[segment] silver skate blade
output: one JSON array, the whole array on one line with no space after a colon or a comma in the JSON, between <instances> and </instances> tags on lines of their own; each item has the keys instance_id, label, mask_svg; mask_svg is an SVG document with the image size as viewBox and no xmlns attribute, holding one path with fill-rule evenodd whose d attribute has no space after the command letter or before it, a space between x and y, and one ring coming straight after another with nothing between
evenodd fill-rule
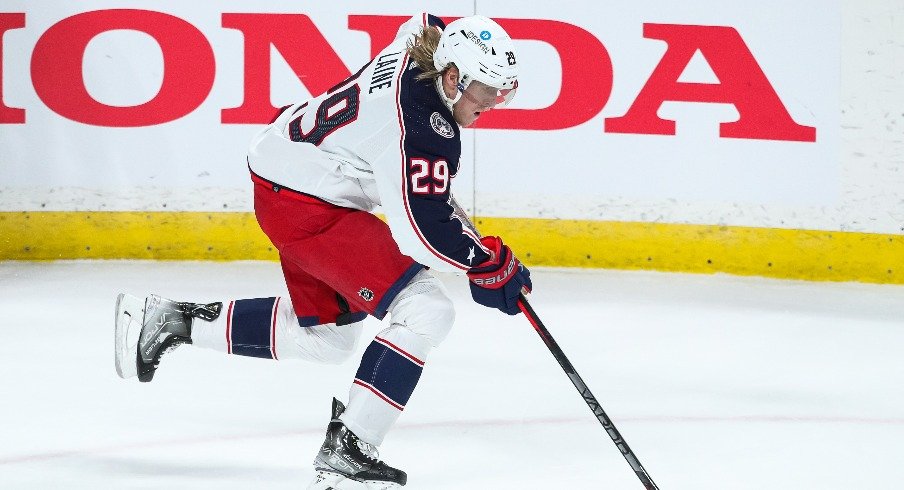
<instances>
[{"instance_id":1,"label":"silver skate blade","mask_svg":"<svg viewBox=\"0 0 904 490\"><path fill-rule=\"evenodd\" d=\"M121 292L117 298L115 316L115 366L117 374L123 379L137 376L137 365L136 360L138 353L137 349L144 313L144 300Z\"/></svg>"},{"instance_id":2,"label":"silver skate blade","mask_svg":"<svg viewBox=\"0 0 904 490\"><path fill-rule=\"evenodd\" d=\"M397 483L380 481L363 481L350 478L346 475L333 471L321 468L317 468L313 481L307 488L307 490L389 490L402 488Z\"/></svg>"},{"instance_id":3,"label":"silver skate blade","mask_svg":"<svg viewBox=\"0 0 904 490\"><path fill-rule=\"evenodd\" d=\"M366 486L367 490L385 490L400 489L401 485L392 482L376 481L371 481L369 482L364 482Z\"/></svg>"},{"instance_id":4,"label":"silver skate blade","mask_svg":"<svg viewBox=\"0 0 904 490\"><path fill-rule=\"evenodd\" d=\"M338 473L317 468L319 469L316 469L314 478L307 488L307 490L344 490L351 488L364 489L365 487L360 486L356 487L340 486L344 484L344 482L359 483L348 479L345 475Z\"/></svg>"}]
</instances>

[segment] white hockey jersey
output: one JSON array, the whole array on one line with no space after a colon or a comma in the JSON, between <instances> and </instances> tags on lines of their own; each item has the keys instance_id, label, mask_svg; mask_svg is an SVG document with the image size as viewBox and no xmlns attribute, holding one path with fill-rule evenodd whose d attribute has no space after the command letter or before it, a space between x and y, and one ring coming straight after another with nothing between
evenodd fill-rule
<instances>
[{"instance_id":1,"label":"white hockey jersey","mask_svg":"<svg viewBox=\"0 0 904 490\"><path fill-rule=\"evenodd\" d=\"M336 205L370 212L381 205L394 238L402 253L431 268L443 271L464 271L486 260L490 255L476 237L454 214L450 202L452 180L458 171L461 149L460 130L432 80L420 81L414 78L422 72L407 54L407 45L425 24L446 27L438 17L422 13L402 25L394 41L353 75L317 97L289 107L253 139L248 158L249 168L257 177L285 189L310 195Z\"/></svg>"}]
</instances>

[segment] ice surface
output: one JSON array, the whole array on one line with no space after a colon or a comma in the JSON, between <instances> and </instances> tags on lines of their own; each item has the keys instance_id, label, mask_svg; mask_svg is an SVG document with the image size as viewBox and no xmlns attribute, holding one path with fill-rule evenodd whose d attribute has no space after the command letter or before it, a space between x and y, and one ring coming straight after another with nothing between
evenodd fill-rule
<instances>
[{"instance_id":1,"label":"ice surface","mask_svg":"<svg viewBox=\"0 0 904 490\"><path fill-rule=\"evenodd\" d=\"M904 479L904 288L897 286L811 283L722 276L536 269L531 303L661 489L822 489L897 488ZM310 464L322 440L333 395L345 399L358 359L337 366L243 358L186 346L165 358L152 384L117 378L113 366L113 307L118 291L142 295L154 292L180 300L205 301L284 294L285 287L276 263L112 262L0 263L0 489L303 489L313 473ZM457 325L444 345L432 354L407 410L382 447L384 460L407 471L411 489L642 489L641 484L523 316L511 318L471 303L464 278L442 275L458 306ZM369 318L360 351L382 326Z\"/></svg>"}]
</instances>

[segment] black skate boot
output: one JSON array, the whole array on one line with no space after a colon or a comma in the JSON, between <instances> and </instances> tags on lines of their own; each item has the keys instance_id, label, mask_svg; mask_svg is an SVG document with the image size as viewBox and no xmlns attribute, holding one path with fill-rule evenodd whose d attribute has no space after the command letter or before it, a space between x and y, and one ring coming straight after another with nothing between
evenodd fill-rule
<instances>
[{"instance_id":1,"label":"black skate boot","mask_svg":"<svg viewBox=\"0 0 904 490\"><path fill-rule=\"evenodd\" d=\"M387 465L378 459L377 449L372 445L360 440L354 433L349 430L339 418L345 409L344 405L334 398L332 408L332 419L328 426L325 440L314 462L316 475L308 490L387 490L404 486L407 482L407 476L405 472Z\"/></svg>"},{"instance_id":2,"label":"black skate boot","mask_svg":"<svg viewBox=\"0 0 904 490\"><path fill-rule=\"evenodd\" d=\"M142 307L141 300L133 296L120 294L117 300L116 327L116 369L120 377L127 378L137 374L139 381L146 382L151 381L163 355L183 344L191 344L191 326L194 318L212 321L218 317L222 308L222 303L213 303L205 305L183 302L176 302L154 295L147 297Z\"/></svg>"}]
</instances>

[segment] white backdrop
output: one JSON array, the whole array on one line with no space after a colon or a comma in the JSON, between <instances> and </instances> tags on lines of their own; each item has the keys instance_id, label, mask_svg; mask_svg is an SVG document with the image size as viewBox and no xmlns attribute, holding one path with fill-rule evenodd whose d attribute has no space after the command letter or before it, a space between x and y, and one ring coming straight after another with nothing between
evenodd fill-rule
<instances>
[{"instance_id":1,"label":"white backdrop","mask_svg":"<svg viewBox=\"0 0 904 490\"><path fill-rule=\"evenodd\" d=\"M900 38L902 34L880 22L860 23L851 2L804 0L789 4L775 0L746 4L705 1L690 6L641 0L625 10L618 2L564 2L536 5L506 1L423 2L419 8L447 17L479 13L501 19L520 19L527 30L514 35L523 72L514 108L535 110L536 118L520 117L518 126L531 119L541 129L478 129L463 132L463 171L455 181L456 192L478 213L486 215L789 227L888 232L900 232L903 183L863 169L863 161L850 158L843 119L866 110L869 98L858 89L862 49L842 45ZM25 110L25 124L0 123L0 210L250 210L250 189L243 161L247 143L259 125L222 123L221 110L241 106L244 95L244 32L224 26L223 13L291 13L307 15L350 73L370 58L370 36L349 27L350 15L412 15L408 1L346 2L340 6L311 2L229 0L210 4L144 0L79 2L4 0L2 11L25 13L25 27L6 29L3 39L3 101L6 107ZM32 68L39 38L60 21L85 12L123 8L152 10L183 19L209 42L217 63L211 91L195 110L174 121L142 127L109 127L80 123L57 114L39 97ZM625 115L664 59L672 59L678 45L702 46L682 71L678 83L733 84L739 76L738 67L746 64L726 42L715 52L702 41L686 35L668 42L645 35L645 25L733 27L795 125L815 128L815 142L720 137L720 124L737 120L740 113L734 104L667 101L659 107L658 117L677 121L675 135L615 133L611 119ZM82 62L85 88L92 98L108 106L136 106L155 98L166 70L160 45L152 36L135 30L107 30L87 43ZM271 101L276 107L311 95L277 48L271 47ZM543 129L554 117L542 108L568 100L555 114L588 114L566 128ZM895 50L879 50L879 71L894 71ZM879 18L904 9L887 0L885 9L874 8L867 14ZM734 95L763 108L757 93L740 91ZM891 133L891 157L902 158L901 144ZM728 70L716 60L719 56L735 57ZM305 55L320 59L323 53L298 47ZM864 101L844 107L854 92ZM551 21L565 29L547 31Z\"/></svg>"}]
</instances>

